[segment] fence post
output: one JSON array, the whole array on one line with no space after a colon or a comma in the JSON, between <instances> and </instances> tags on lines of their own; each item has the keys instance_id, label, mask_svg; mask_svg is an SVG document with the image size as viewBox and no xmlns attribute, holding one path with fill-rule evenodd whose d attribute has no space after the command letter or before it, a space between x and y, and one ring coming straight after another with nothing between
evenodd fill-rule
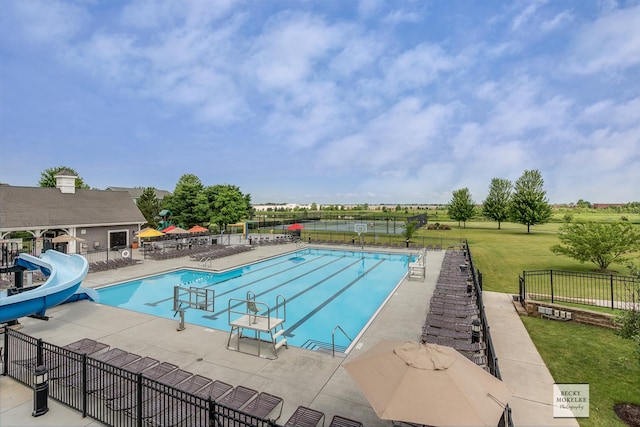
<instances>
[{"instance_id":1,"label":"fence post","mask_svg":"<svg viewBox=\"0 0 640 427\"><path fill-rule=\"evenodd\" d=\"M208 409L207 409L209 413L209 426L216 426L219 424L216 415L216 410L214 406L215 405L215 401L209 395L208 400Z\"/></svg>"},{"instance_id":2,"label":"fence post","mask_svg":"<svg viewBox=\"0 0 640 427\"><path fill-rule=\"evenodd\" d=\"M82 415L84 419L87 415L87 395L86 391L87 381L87 355L85 352L82 356L82 374L81 372L82 378Z\"/></svg>"},{"instance_id":3,"label":"fence post","mask_svg":"<svg viewBox=\"0 0 640 427\"><path fill-rule=\"evenodd\" d=\"M136 426L142 427L143 423L142 416L142 399L143 395L142 390L142 373L138 373L137 378L136 403Z\"/></svg>"},{"instance_id":4,"label":"fence post","mask_svg":"<svg viewBox=\"0 0 640 427\"><path fill-rule=\"evenodd\" d=\"M553 270L550 270L550 283L551 299L551 303L554 303L554 295L553 278Z\"/></svg>"},{"instance_id":5,"label":"fence post","mask_svg":"<svg viewBox=\"0 0 640 427\"><path fill-rule=\"evenodd\" d=\"M4 327L4 343L3 350L4 350L2 355L3 359L3 366L2 375L5 376L8 374L8 367L7 369L8 362L8 352L9 346L8 337L8 333L9 329L7 324Z\"/></svg>"},{"instance_id":6,"label":"fence post","mask_svg":"<svg viewBox=\"0 0 640 427\"><path fill-rule=\"evenodd\" d=\"M611 307L612 311L615 307L614 298L614 279L612 273L610 276L610 282L611 300Z\"/></svg>"}]
</instances>

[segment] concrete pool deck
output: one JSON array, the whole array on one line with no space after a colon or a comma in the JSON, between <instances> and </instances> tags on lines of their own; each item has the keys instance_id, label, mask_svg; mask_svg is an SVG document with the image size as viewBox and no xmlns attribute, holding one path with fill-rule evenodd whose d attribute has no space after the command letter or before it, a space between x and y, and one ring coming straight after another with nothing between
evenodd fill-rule
<instances>
[{"instance_id":1,"label":"concrete pool deck","mask_svg":"<svg viewBox=\"0 0 640 427\"><path fill-rule=\"evenodd\" d=\"M175 364L188 371L224 381L234 386L241 385L277 395L285 399L280 423L284 423L300 404L325 412L327 426L334 413L359 420L366 426L390 426L392 422L379 419L367 401L341 365L344 361L356 356L382 339L419 340L444 255L444 251L427 253L427 277L423 280L404 280L346 358L292 347L280 350L278 359L270 360L226 349L229 333L189 324L180 332L176 331L177 321L152 316L84 301L60 306L47 311L51 319L47 322L29 318L21 318L22 332L62 346L81 338L92 338L116 347ZM503 379L515 391L511 404L515 426L579 425L574 419L553 419L552 414L552 378L525 330L513 306L510 295L486 292L483 296ZM0 426L95 426L102 425L49 399L50 412L38 418L32 417L33 393L29 388L7 377L0 377ZM157 261L149 260L134 266L89 274L82 285L93 288L184 267L199 268L198 263L186 258ZM252 251L214 260L212 269L221 270L294 250L295 243L258 247ZM328 326L328 334L339 322Z\"/></svg>"}]
</instances>

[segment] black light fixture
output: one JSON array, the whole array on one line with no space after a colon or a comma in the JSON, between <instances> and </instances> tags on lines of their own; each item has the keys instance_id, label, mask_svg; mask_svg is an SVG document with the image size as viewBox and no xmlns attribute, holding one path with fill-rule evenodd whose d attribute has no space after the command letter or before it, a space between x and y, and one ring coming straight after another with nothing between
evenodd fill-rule
<instances>
[{"instance_id":1,"label":"black light fixture","mask_svg":"<svg viewBox=\"0 0 640 427\"><path fill-rule=\"evenodd\" d=\"M466 289L467 294L471 294L473 289L473 287L471 279L470 278L466 280L468 281L467 282Z\"/></svg>"},{"instance_id":2,"label":"black light fixture","mask_svg":"<svg viewBox=\"0 0 640 427\"><path fill-rule=\"evenodd\" d=\"M33 376L34 400L34 409L32 416L37 417L43 415L48 412L48 394L49 390L48 381L48 371L43 362L43 355L42 340L39 338L37 345L37 361Z\"/></svg>"},{"instance_id":3,"label":"black light fixture","mask_svg":"<svg viewBox=\"0 0 640 427\"><path fill-rule=\"evenodd\" d=\"M478 343L480 340L481 323L479 319L474 319L472 322L471 326L472 332L471 336L472 340L472 343Z\"/></svg>"}]
</instances>

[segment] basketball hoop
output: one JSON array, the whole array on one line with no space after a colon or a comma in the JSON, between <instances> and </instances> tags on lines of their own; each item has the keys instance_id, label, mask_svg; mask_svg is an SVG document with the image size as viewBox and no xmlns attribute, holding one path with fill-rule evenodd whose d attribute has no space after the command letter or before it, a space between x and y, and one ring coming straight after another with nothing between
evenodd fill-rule
<instances>
[{"instance_id":1,"label":"basketball hoop","mask_svg":"<svg viewBox=\"0 0 640 427\"><path fill-rule=\"evenodd\" d=\"M365 223L355 223L354 226L354 231L359 235L357 236L361 236L362 233L366 233L367 231L367 224Z\"/></svg>"}]
</instances>

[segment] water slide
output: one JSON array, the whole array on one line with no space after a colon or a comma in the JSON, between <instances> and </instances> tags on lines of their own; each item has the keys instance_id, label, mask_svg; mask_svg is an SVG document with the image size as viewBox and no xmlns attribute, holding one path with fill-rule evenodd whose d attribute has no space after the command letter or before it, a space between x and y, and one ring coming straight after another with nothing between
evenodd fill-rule
<instances>
[{"instance_id":1,"label":"water slide","mask_svg":"<svg viewBox=\"0 0 640 427\"><path fill-rule=\"evenodd\" d=\"M88 272L88 261L80 255L67 255L54 250L48 250L39 257L32 256L27 254L20 254L14 263L29 270L39 270L48 277L45 283L31 290L8 296L4 293L0 293L0 323L16 320L21 317L33 315L44 316L47 309L72 300L87 299L95 300L97 292L92 289L86 289L79 287Z\"/></svg>"}]
</instances>

